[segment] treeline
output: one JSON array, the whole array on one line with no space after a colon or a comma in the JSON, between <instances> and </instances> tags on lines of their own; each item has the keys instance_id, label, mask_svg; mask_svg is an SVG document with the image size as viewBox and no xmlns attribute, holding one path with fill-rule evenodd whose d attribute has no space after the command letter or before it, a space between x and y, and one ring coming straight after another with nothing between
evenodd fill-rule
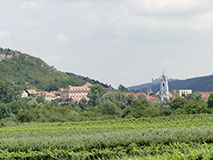
<instances>
[{"instance_id":1,"label":"treeline","mask_svg":"<svg viewBox=\"0 0 213 160\"><path fill-rule=\"evenodd\" d=\"M100 85L94 85L92 86L88 96L90 99L89 103L83 98L79 103L70 101L62 102L60 100L56 100L50 103L45 103L44 97L40 97L36 99L32 97L25 99L20 98L20 93L16 88L12 87L6 83L0 81L0 117L1 125L3 125L7 122L15 123L20 122L46 122L69 121L90 120L105 119L128 118L154 117L159 116L167 116L177 114L188 114L213 113L213 93L210 97L206 103L197 92L184 98L178 98L172 99L167 102L152 102L146 99L146 97L141 96L138 100L132 95L125 96L123 92L118 90L107 89Z\"/></svg>"}]
</instances>

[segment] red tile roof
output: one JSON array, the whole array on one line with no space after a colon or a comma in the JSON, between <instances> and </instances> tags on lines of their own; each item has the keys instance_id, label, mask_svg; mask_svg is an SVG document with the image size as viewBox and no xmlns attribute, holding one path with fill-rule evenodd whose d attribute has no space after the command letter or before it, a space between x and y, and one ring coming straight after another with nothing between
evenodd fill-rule
<instances>
[{"instance_id":1,"label":"red tile roof","mask_svg":"<svg viewBox=\"0 0 213 160\"><path fill-rule=\"evenodd\" d=\"M201 95L203 99L208 99L210 96L210 92L200 92Z\"/></svg>"},{"instance_id":2,"label":"red tile roof","mask_svg":"<svg viewBox=\"0 0 213 160\"><path fill-rule=\"evenodd\" d=\"M147 99L152 100L159 100L159 97L155 96L148 96L150 95L146 96Z\"/></svg>"},{"instance_id":3,"label":"red tile roof","mask_svg":"<svg viewBox=\"0 0 213 160\"><path fill-rule=\"evenodd\" d=\"M27 90L28 93L32 95L38 94L37 93L37 91L32 89Z\"/></svg>"},{"instance_id":4,"label":"red tile roof","mask_svg":"<svg viewBox=\"0 0 213 160\"><path fill-rule=\"evenodd\" d=\"M93 84L87 83L83 86L91 87L92 85Z\"/></svg>"},{"instance_id":5,"label":"red tile roof","mask_svg":"<svg viewBox=\"0 0 213 160\"><path fill-rule=\"evenodd\" d=\"M146 96L146 94L144 93L124 93L125 96L132 95L137 99L139 99L139 97L143 95Z\"/></svg>"}]
</instances>

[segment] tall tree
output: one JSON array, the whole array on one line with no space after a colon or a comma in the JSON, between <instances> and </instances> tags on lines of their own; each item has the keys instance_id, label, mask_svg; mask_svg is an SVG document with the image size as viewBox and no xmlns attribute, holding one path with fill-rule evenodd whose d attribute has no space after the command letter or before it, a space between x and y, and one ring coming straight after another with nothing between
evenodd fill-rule
<instances>
[{"instance_id":1,"label":"tall tree","mask_svg":"<svg viewBox=\"0 0 213 160\"><path fill-rule=\"evenodd\" d=\"M17 89L15 89L12 87L7 83L0 81L0 103L8 103L14 100L16 97L18 93Z\"/></svg>"},{"instance_id":2,"label":"tall tree","mask_svg":"<svg viewBox=\"0 0 213 160\"><path fill-rule=\"evenodd\" d=\"M130 106L130 113L133 117L138 118L139 118L143 115L143 111L147 108L151 106L150 102L146 99L135 99L137 100L133 100Z\"/></svg>"},{"instance_id":3,"label":"tall tree","mask_svg":"<svg viewBox=\"0 0 213 160\"><path fill-rule=\"evenodd\" d=\"M102 86L97 84L92 86L90 91L88 95L88 98L90 98L89 105L95 106L99 104L99 99L106 93L106 89Z\"/></svg>"},{"instance_id":4,"label":"tall tree","mask_svg":"<svg viewBox=\"0 0 213 160\"><path fill-rule=\"evenodd\" d=\"M209 98L208 99L208 108L213 108L213 93L211 93Z\"/></svg>"},{"instance_id":5,"label":"tall tree","mask_svg":"<svg viewBox=\"0 0 213 160\"><path fill-rule=\"evenodd\" d=\"M171 109L175 110L179 108L183 108L184 106L187 102L188 101L184 98L181 98L180 97L173 99L170 103L170 105Z\"/></svg>"},{"instance_id":6,"label":"tall tree","mask_svg":"<svg viewBox=\"0 0 213 160\"><path fill-rule=\"evenodd\" d=\"M128 92L129 91L126 87L121 84L120 84L118 88L119 91L124 92Z\"/></svg>"},{"instance_id":7,"label":"tall tree","mask_svg":"<svg viewBox=\"0 0 213 160\"><path fill-rule=\"evenodd\" d=\"M186 96L188 100L197 100L201 101L202 100L202 96L201 93L197 92L195 92Z\"/></svg>"}]
</instances>

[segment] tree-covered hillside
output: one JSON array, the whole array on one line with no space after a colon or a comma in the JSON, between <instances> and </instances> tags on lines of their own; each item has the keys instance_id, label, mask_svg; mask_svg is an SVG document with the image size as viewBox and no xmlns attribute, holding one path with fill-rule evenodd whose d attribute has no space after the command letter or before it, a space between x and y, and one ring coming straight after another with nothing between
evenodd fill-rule
<instances>
[{"instance_id":1,"label":"tree-covered hillside","mask_svg":"<svg viewBox=\"0 0 213 160\"><path fill-rule=\"evenodd\" d=\"M82 85L86 83L86 82L101 83L100 82L87 78L73 74L69 74L58 71L53 67L51 67L43 61L41 59L33 57L27 54L22 54L21 52L8 49L4 49L0 48L0 80L8 82L16 85L20 88L22 89L33 88L43 90L53 90L55 89L67 87L69 85Z\"/></svg>"}]
</instances>

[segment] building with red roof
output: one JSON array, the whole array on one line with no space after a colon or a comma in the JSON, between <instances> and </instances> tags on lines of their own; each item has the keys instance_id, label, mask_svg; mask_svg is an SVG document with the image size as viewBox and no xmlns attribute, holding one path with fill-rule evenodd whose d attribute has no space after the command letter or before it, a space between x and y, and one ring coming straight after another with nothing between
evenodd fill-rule
<instances>
[{"instance_id":1,"label":"building with red roof","mask_svg":"<svg viewBox=\"0 0 213 160\"><path fill-rule=\"evenodd\" d=\"M132 95L137 99L138 99L142 96L146 96L146 94L144 93L124 93L125 96Z\"/></svg>"},{"instance_id":2,"label":"building with red roof","mask_svg":"<svg viewBox=\"0 0 213 160\"><path fill-rule=\"evenodd\" d=\"M151 101L155 102L159 102L160 100L161 99L157 96L153 96L147 95L146 98Z\"/></svg>"},{"instance_id":3,"label":"building with red roof","mask_svg":"<svg viewBox=\"0 0 213 160\"><path fill-rule=\"evenodd\" d=\"M201 96L204 100L208 100L208 99L210 96L211 92L200 92Z\"/></svg>"},{"instance_id":4,"label":"building with red roof","mask_svg":"<svg viewBox=\"0 0 213 160\"><path fill-rule=\"evenodd\" d=\"M125 96L132 95L137 99L139 99L141 97L147 98L148 100L156 102L160 101L160 100L159 96L155 96L147 95L144 93L124 93Z\"/></svg>"},{"instance_id":5,"label":"building with red roof","mask_svg":"<svg viewBox=\"0 0 213 160\"><path fill-rule=\"evenodd\" d=\"M61 91L60 96L63 101L70 100L76 101L78 102L83 98L85 98L88 102L89 98L87 97L89 90L90 92L90 87L93 85L89 83L84 84L86 85L80 86L70 86Z\"/></svg>"},{"instance_id":6,"label":"building with red roof","mask_svg":"<svg viewBox=\"0 0 213 160\"><path fill-rule=\"evenodd\" d=\"M28 89L27 92L29 95L34 95L38 94L36 90L32 89Z\"/></svg>"}]
</instances>

